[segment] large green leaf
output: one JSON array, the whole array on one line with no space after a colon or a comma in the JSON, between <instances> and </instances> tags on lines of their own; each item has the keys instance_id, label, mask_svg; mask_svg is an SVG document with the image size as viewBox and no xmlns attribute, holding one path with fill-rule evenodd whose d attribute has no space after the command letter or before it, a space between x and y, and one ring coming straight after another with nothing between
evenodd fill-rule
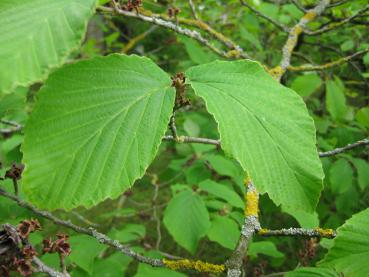
<instances>
[{"instance_id":1,"label":"large green leaf","mask_svg":"<svg viewBox=\"0 0 369 277\"><path fill-rule=\"evenodd\" d=\"M339 272L343 272L345 277L357 277L368 276L369 268L368 258L369 254L369 208L357 214L356 214L337 230L337 236L334 240L334 245L329 250L325 257L320 264L322 267L331 267Z\"/></svg>"},{"instance_id":2,"label":"large green leaf","mask_svg":"<svg viewBox=\"0 0 369 277\"><path fill-rule=\"evenodd\" d=\"M313 120L309 115L302 99L294 92L278 83L256 62L244 60L232 62L217 61L209 64L197 66L189 69L186 73L189 82L197 94L204 98L209 112L213 114L219 126L222 148L239 161L244 170L249 172L258 190L263 193L267 192L276 204L282 204L287 207L309 211L313 211L317 203L322 187L323 172L315 145L315 130Z\"/></svg>"},{"instance_id":3,"label":"large green leaf","mask_svg":"<svg viewBox=\"0 0 369 277\"><path fill-rule=\"evenodd\" d=\"M8 92L14 89L18 85L28 85L45 78L51 68L57 67L64 63L72 50L75 50L82 40L87 24L88 19L93 13L96 0L87 0L83 1L75 0L1 0L0 6L0 92Z\"/></svg>"},{"instance_id":4,"label":"large green leaf","mask_svg":"<svg viewBox=\"0 0 369 277\"><path fill-rule=\"evenodd\" d=\"M142 176L154 157L164 134L173 108L175 95L169 76L148 59L136 56L113 55L106 57L100 57L66 66L51 75L39 93L36 105L25 130L25 141L23 146L25 169L23 180L23 188L30 201L41 207L52 209L61 208L69 209L81 205L89 207L109 197L116 197Z\"/></svg>"},{"instance_id":5,"label":"large green leaf","mask_svg":"<svg viewBox=\"0 0 369 277\"><path fill-rule=\"evenodd\" d=\"M178 243L180 245L192 253L195 253L199 241L207 232L211 225L208 212L202 199L199 195L189 190L184 190L171 199L165 211L163 222L169 232Z\"/></svg>"}]
</instances>

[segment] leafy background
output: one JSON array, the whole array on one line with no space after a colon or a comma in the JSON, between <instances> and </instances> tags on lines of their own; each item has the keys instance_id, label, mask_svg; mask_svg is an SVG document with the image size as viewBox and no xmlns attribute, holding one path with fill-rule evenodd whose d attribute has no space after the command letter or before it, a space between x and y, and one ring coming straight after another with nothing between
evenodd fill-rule
<instances>
[{"instance_id":1,"label":"leafy background","mask_svg":"<svg viewBox=\"0 0 369 277\"><path fill-rule=\"evenodd\" d=\"M240 166L214 146L197 144L180 144L164 141L159 148L159 153L143 178L117 199L106 201L91 209L77 208L71 212L57 211L58 216L87 226L91 224L138 251L153 257L166 257L167 253L181 257L198 257L216 263L221 263L229 256L238 240L243 219L243 172ZM302 96L314 121L317 131L318 149L325 151L339 147L368 136L369 124L369 53L344 65L319 72L286 73L281 82ZM220 58L193 40L133 19L95 15L90 20L81 49L72 53L68 49L68 62L114 53L125 53L147 56L169 74L187 70L191 66L213 61ZM325 175L324 186L316 211L309 214L278 207L264 194L261 198L261 224L269 228L298 227L312 228L317 226L336 229L352 216L369 206L369 151L362 148L332 157L321 159ZM270 66L278 64L286 35L267 22L245 8L241 8L238 1L214 1L195 1L202 19L235 41L254 58ZM325 239L319 241L290 238L274 238L262 239L256 236L250 246L248 253L248 274L256 276L277 272L286 272L303 265L314 266L332 246L332 241ZM94 240L86 236L71 234L72 254L68 259L73 276L173 276L185 276L185 274L139 264L100 245ZM293 64L313 63L322 64L367 48L369 31L366 25L353 25L316 36L304 36L291 60ZM177 112L176 120L179 134L219 139L216 122L205 108L205 104L189 87L187 92L192 104L188 109ZM25 87L19 86L11 93L1 93L0 98L0 115L2 119L15 121L22 125L26 124L42 82ZM251 3L265 14L285 24L295 24L303 14L289 1L281 1L277 4L267 1ZM9 134L4 131L0 144L3 171L14 162L22 162L21 146L25 136L22 131ZM20 220L34 216L3 197L0 202L0 222L18 223ZM334 17L339 18L348 17L367 4L366 0L354 0L330 9L322 20L323 24ZM144 7L159 13L166 13L169 6L181 8L180 16L190 18L191 14L187 1L164 1L144 1ZM43 236L55 234L61 229L43 221L44 232L31 235L32 244L40 245ZM58 267L58 256L46 254L41 258L51 266ZM305 268L291 276L303 276L314 269ZM306 251L313 246L316 251L313 256L307 256ZM336 246L343 255L350 255L342 251L338 237ZM307 6L317 1L299 1ZM347 232L356 232L349 227L340 227ZM11 182L6 181L4 187L11 190ZM325 261L328 265L333 256L327 256ZM329 272L324 275L320 272L324 276L336 276ZM358 20L368 20L367 15ZM2 130L7 129L8 125L2 125ZM352 219L362 222L357 216ZM336 266L341 270L344 264Z\"/></svg>"}]
</instances>

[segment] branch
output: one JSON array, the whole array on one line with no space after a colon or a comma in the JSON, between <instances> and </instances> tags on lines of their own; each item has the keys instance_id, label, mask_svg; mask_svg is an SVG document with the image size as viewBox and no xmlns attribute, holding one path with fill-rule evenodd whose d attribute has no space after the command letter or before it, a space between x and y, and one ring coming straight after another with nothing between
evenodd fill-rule
<instances>
[{"instance_id":1,"label":"branch","mask_svg":"<svg viewBox=\"0 0 369 277\"><path fill-rule=\"evenodd\" d=\"M192 15L193 15L194 19L198 20L199 18L197 14L195 6L192 0L188 0Z\"/></svg>"},{"instance_id":2,"label":"branch","mask_svg":"<svg viewBox=\"0 0 369 277\"><path fill-rule=\"evenodd\" d=\"M0 124L1 123L5 125L11 126L11 128L4 129L0 129L0 133L5 136L12 134L12 133L20 131L22 129L22 125L18 124L17 122L5 120L0 120Z\"/></svg>"},{"instance_id":3,"label":"branch","mask_svg":"<svg viewBox=\"0 0 369 277\"><path fill-rule=\"evenodd\" d=\"M173 136L170 135L163 137L164 142L165 141L175 141L181 143L195 143L206 144L210 144L220 147L220 140L216 140L207 138L194 137L184 136L179 136L177 141Z\"/></svg>"},{"instance_id":4,"label":"branch","mask_svg":"<svg viewBox=\"0 0 369 277\"><path fill-rule=\"evenodd\" d=\"M0 188L0 196L3 196L15 202L21 207L28 209L37 215L53 222L54 224L62 226L72 230L76 232L90 236L96 239L99 243L107 245L124 254L131 257L141 263L149 264L154 267L165 267L176 270L183 269L192 269L203 272L220 272L225 270L225 266L207 263L202 261L196 261L184 260L174 261L163 259L150 258L142 255L134 251L130 248L111 238L104 234L99 232L93 228L86 228L78 226L69 221L65 221L58 218L46 211L40 210L31 204L21 199L17 196L11 194Z\"/></svg>"},{"instance_id":5,"label":"branch","mask_svg":"<svg viewBox=\"0 0 369 277\"><path fill-rule=\"evenodd\" d=\"M250 178L246 178L245 183L247 187L246 200L245 212L245 216L246 216L244 225L242 227L241 235L238 243L234 251L231 256L226 263L228 269L227 274L228 277L238 277L242 274L241 269L243 261L244 256L246 255L249 242L255 232L261 228L258 218L258 207L259 195Z\"/></svg>"},{"instance_id":6,"label":"branch","mask_svg":"<svg viewBox=\"0 0 369 277\"><path fill-rule=\"evenodd\" d=\"M213 29L207 24L199 20L193 20L189 19L177 18L178 23L182 23L187 25L194 26L198 28L211 34L214 38L218 40L228 47L231 51L226 52L214 46L205 38L198 32L194 30L187 29L177 25L176 22L172 22L168 16L164 15L155 14L149 11L141 9L141 13L138 13L126 11L116 6L112 8L102 6L98 6L96 10L114 15L117 14L138 19L142 21L148 22L171 30L175 32L189 37L197 41L207 47L212 51L218 55L226 58L239 57L246 58L250 57L245 53L241 47L236 44L231 40Z\"/></svg>"},{"instance_id":7,"label":"branch","mask_svg":"<svg viewBox=\"0 0 369 277\"><path fill-rule=\"evenodd\" d=\"M363 139L351 144L346 145L346 146L334 149L329 151L323 152L319 152L319 156L322 157L327 157L339 154L347 151L360 146L364 146L369 145L369 139Z\"/></svg>"},{"instance_id":8,"label":"branch","mask_svg":"<svg viewBox=\"0 0 369 277\"><path fill-rule=\"evenodd\" d=\"M357 17L369 10L369 5L368 5L361 9L355 13L355 14L350 17L344 19L338 22L334 22L330 24L325 26L320 29L313 31L307 30L303 31L308 35L317 35L330 31L339 27L354 20Z\"/></svg>"},{"instance_id":9,"label":"branch","mask_svg":"<svg viewBox=\"0 0 369 277\"><path fill-rule=\"evenodd\" d=\"M309 9L296 25L289 31L288 37L286 42L282 50L282 60L278 66L270 70L270 74L278 80L280 80L283 75L286 71L289 66L290 66L290 62L293 51L297 44L299 37L304 31L307 24L312 21L317 17L321 15L327 6L330 2L330 0L321 0L317 6L313 9Z\"/></svg>"},{"instance_id":10,"label":"branch","mask_svg":"<svg viewBox=\"0 0 369 277\"><path fill-rule=\"evenodd\" d=\"M315 228L313 229L293 228L276 230L271 230L262 228L258 230L257 234L263 236L267 237L274 236L292 236L307 237L328 238L332 238L336 237L336 233L334 230L330 229Z\"/></svg>"},{"instance_id":11,"label":"branch","mask_svg":"<svg viewBox=\"0 0 369 277\"><path fill-rule=\"evenodd\" d=\"M220 42L227 47L230 51L226 53L227 58L234 57L250 58L244 51L241 47L234 42L223 34L213 29L210 25L199 19L190 19L179 17L172 18L165 14L157 14L147 10L140 8L140 14L154 18L158 18L164 20L168 22L172 22L178 24L183 24L189 26L195 27L207 33L212 37Z\"/></svg>"},{"instance_id":12,"label":"branch","mask_svg":"<svg viewBox=\"0 0 369 277\"><path fill-rule=\"evenodd\" d=\"M331 68L337 66L341 65L351 60L368 52L369 52L369 48L365 49L357 52L353 54L339 59L335 61L331 62L321 65L317 65L297 66L288 66L288 70L293 71L319 71Z\"/></svg>"},{"instance_id":13,"label":"branch","mask_svg":"<svg viewBox=\"0 0 369 277\"><path fill-rule=\"evenodd\" d=\"M135 13L135 12L126 11L118 8L112 8L100 6L96 8L102 12L113 14L117 14L122 15L128 17L134 18L160 26L174 31L178 33L189 37L196 40L200 43L204 45L220 56L227 57L226 53L212 45L208 40L203 37L199 32L183 28L171 22L169 22L159 18L151 17Z\"/></svg>"},{"instance_id":14,"label":"branch","mask_svg":"<svg viewBox=\"0 0 369 277\"><path fill-rule=\"evenodd\" d=\"M281 23L280 23L272 18L264 14L253 7L246 2L247 1L240 0L241 5L242 5L248 8L258 16L259 16L263 18L271 23L281 30L285 32L289 32L289 28Z\"/></svg>"},{"instance_id":15,"label":"branch","mask_svg":"<svg viewBox=\"0 0 369 277\"><path fill-rule=\"evenodd\" d=\"M179 136L177 141L174 137L170 135L163 137L164 142L165 141L172 141L180 143L192 143L209 144L217 146L219 148L221 147L221 143L220 140L216 140L207 138L194 137L184 136ZM325 157L335 155L352 149L360 146L364 146L369 144L369 139L364 139L354 143L346 145L346 146L339 148L334 149L326 152L319 152L319 157Z\"/></svg>"}]
</instances>

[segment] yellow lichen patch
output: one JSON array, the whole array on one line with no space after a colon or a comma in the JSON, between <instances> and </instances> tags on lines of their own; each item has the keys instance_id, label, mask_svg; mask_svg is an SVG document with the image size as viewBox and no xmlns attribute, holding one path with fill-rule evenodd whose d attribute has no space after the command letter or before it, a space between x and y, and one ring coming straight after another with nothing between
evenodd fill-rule
<instances>
[{"instance_id":1,"label":"yellow lichen patch","mask_svg":"<svg viewBox=\"0 0 369 277\"><path fill-rule=\"evenodd\" d=\"M303 28L301 26L297 25L291 32L291 34L297 36L301 34L303 30Z\"/></svg>"},{"instance_id":2,"label":"yellow lichen patch","mask_svg":"<svg viewBox=\"0 0 369 277\"><path fill-rule=\"evenodd\" d=\"M268 72L273 78L278 79L279 79L281 75L282 76L285 71L281 66L277 66L273 68L268 70Z\"/></svg>"},{"instance_id":3,"label":"yellow lichen patch","mask_svg":"<svg viewBox=\"0 0 369 277\"><path fill-rule=\"evenodd\" d=\"M334 233L333 229L329 229L315 228L314 230L318 232L322 237L331 237L335 234Z\"/></svg>"},{"instance_id":4,"label":"yellow lichen patch","mask_svg":"<svg viewBox=\"0 0 369 277\"><path fill-rule=\"evenodd\" d=\"M222 265L213 264L205 262L199 260L195 261L187 260L189 259L175 260L177 261L171 260L163 259L163 262L166 267L173 270L189 269L193 269L199 272L205 272L220 273L224 271L225 270L225 266L221 264Z\"/></svg>"},{"instance_id":5,"label":"yellow lichen patch","mask_svg":"<svg viewBox=\"0 0 369 277\"><path fill-rule=\"evenodd\" d=\"M239 58L240 56L240 52L236 50L231 50L226 53L226 57L231 58Z\"/></svg>"},{"instance_id":6,"label":"yellow lichen patch","mask_svg":"<svg viewBox=\"0 0 369 277\"><path fill-rule=\"evenodd\" d=\"M246 194L245 201L246 199L245 215L248 216L258 216L258 194L256 190L252 190L254 191L248 191Z\"/></svg>"},{"instance_id":7,"label":"yellow lichen patch","mask_svg":"<svg viewBox=\"0 0 369 277\"><path fill-rule=\"evenodd\" d=\"M310 11L306 13L303 17L304 20L309 21L313 20L317 15L317 13L313 11Z\"/></svg>"},{"instance_id":8,"label":"yellow lichen patch","mask_svg":"<svg viewBox=\"0 0 369 277\"><path fill-rule=\"evenodd\" d=\"M268 233L269 230L265 228L261 228L263 229L258 230L257 234L259 235L263 235L267 233Z\"/></svg>"}]
</instances>

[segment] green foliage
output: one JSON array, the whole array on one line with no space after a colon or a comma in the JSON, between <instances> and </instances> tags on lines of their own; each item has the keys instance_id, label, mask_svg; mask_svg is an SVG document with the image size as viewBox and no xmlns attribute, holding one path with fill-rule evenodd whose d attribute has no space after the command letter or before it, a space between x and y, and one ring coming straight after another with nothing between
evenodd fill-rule
<instances>
[{"instance_id":1,"label":"green foliage","mask_svg":"<svg viewBox=\"0 0 369 277\"><path fill-rule=\"evenodd\" d=\"M349 163L346 159L339 159L331 166L329 174L329 178L331 186L332 191L339 194L343 193L351 187L352 187L353 177L353 170Z\"/></svg>"},{"instance_id":2,"label":"green foliage","mask_svg":"<svg viewBox=\"0 0 369 277\"><path fill-rule=\"evenodd\" d=\"M211 241L215 241L224 247L232 250L236 247L239 237L239 233L240 233L238 225L235 221L226 217L220 216L216 216L211 223L211 227L209 230L207 235Z\"/></svg>"},{"instance_id":3,"label":"green foliage","mask_svg":"<svg viewBox=\"0 0 369 277\"><path fill-rule=\"evenodd\" d=\"M345 276L351 277L358 276L365 276L369 271L368 257L369 253L369 243L368 239L369 225L369 209L367 209L357 214L356 214L351 218L337 230L337 236L334 240L333 248L330 248L325 258L321 261L320 265L324 267L330 267L340 272L343 272Z\"/></svg>"},{"instance_id":4,"label":"green foliage","mask_svg":"<svg viewBox=\"0 0 369 277\"><path fill-rule=\"evenodd\" d=\"M92 16L96 0L87 0L82 2L77 0L41 0L35 1L25 0L5 0L0 2L0 33L3 34L0 38L0 92L9 92L19 85L25 86L44 79L52 68L58 67L66 61L69 54L78 47L85 33L88 19Z\"/></svg>"},{"instance_id":5,"label":"green foliage","mask_svg":"<svg viewBox=\"0 0 369 277\"><path fill-rule=\"evenodd\" d=\"M205 100L209 112L213 114L219 125L219 130L223 149L238 160L245 171L249 173L260 192L267 192L272 200L277 204L282 204L289 207L309 211L313 211L317 203L322 187L323 172L315 147L315 129L312 121L301 98L292 91L280 85L255 62L248 61L226 62L217 61L212 63L191 68L186 72L189 82L197 94Z\"/></svg>"},{"instance_id":6,"label":"green foliage","mask_svg":"<svg viewBox=\"0 0 369 277\"><path fill-rule=\"evenodd\" d=\"M291 88L303 97L305 97L309 96L313 93L320 87L322 83L320 78L317 74L313 73L309 73L297 77L293 80L291 84Z\"/></svg>"},{"instance_id":7,"label":"green foliage","mask_svg":"<svg viewBox=\"0 0 369 277\"><path fill-rule=\"evenodd\" d=\"M94 269L94 259L98 256L100 252L106 248L106 246L99 244L95 239L85 235L79 235L70 237L70 243L74 246L71 254L68 258L71 262L75 264L86 272L91 276Z\"/></svg>"},{"instance_id":8,"label":"green foliage","mask_svg":"<svg viewBox=\"0 0 369 277\"><path fill-rule=\"evenodd\" d=\"M218 198L222 199L229 203L231 205L235 207L243 209L245 204L238 194L226 185L217 183L211 180L205 180L199 184L199 188L213 195Z\"/></svg>"},{"instance_id":9,"label":"green foliage","mask_svg":"<svg viewBox=\"0 0 369 277\"><path fill-rule=\"evenodd\" d=\"M68 65L52 74L39 94L35 109L27 125L25 141L23 145L24 161L26 168L24 175L24 190L28 198L41 207L70 209L82 205L90 207L109 197L116 197L142 176L154 157L168 123L174 100L174 92L170 85L170 78L148 59L135 56L112 55L108 57L101 57Z\"/></svg>"},{"instance_id":10,"label":"green foliage","mask_svg":"<svg viewBox=\"0 0 369 277\"><path fill-rule=\"evenodd\" d=\"M255 234L249 241L242 271L245 276L273 275L338 277L342 275L356 277L366 276L368 271L369 147L361 146L330 157L318 158L317 151L328 151L368 137L369 125L368 89L369 53L354 54L368 48L367 10L353 19L368 4L366 0L336 1L304 28L318 30L351 17L351 21L318 35L301 34L291 56L289 67L278 84L268 73L277 72L285 51L281 50L289 35L238 1L193 1L198 21L194 16L188 1L144 1L138 12L133 8L131 17L110 13L111 1L41 0L2 0L0 7L0 178L15 163L25 163L25 172L18 182L19 197L79 226L90 226L144 256L158 259L180 257L222 264L229 259L239 240L245 220L245 175L250 174L260 192L259 215L261 228L276 229L295 227L339 229L336 239L311 240L287 237L265 237ZM70 276L203 276L193 270L178 272L165 268L152 267L102 244L98 240L58 226L19 206L16 202L0 197L0 223L18 224L22 220L38 217L44 230L30 234L30 241L45 264L61 272L58 253L42 255L42 240L60 233L69 233L72 253L65 261ZM255 9L291 29L305 14L295 3L311 9L317 0L273 1L246 1ZM170 27L188 35L178 34L172 29L141 21L151 17L150 12L170 23ZM186 84L176 92L169 77L185 71ZM221 140L221 146L187 142L183 136ZM163 139L164 135L174 135L168 123L174 109L178 141ZM0 189L13 193L12 179L0 180ZM349 55L350 61L331 67L331 63ZM300 68L327 64L320 70L305 71ZM168 8L181 10L176 16L168 17ZM0 235L0 253L5 248ZM129 0L116 1L124 7Z\"/></svg>"},{"instance_id":11,"label":"green foliage","mask_svg":"<svg viewBox=\"0 0 369 277\"><path fill-rule=\"evenodd\" d=\"M339 78L335 76L334 80L328 80L326 83L326 101L327 109L331 115L334 120L341 120L345 118L347 112L346 99L345 101L344 87L342 83Z\"/></svg>"},{"instance_id":12,"label":"green foliage","mask_svg":"<svg viewBox=\"0 0 369 277\"><path fill-rule=\"evenodd\" d=\"M285 276L286 277L332 277L339 277L340 275L336 272L329 269L320 268L308 267L303 267L287 273Z\"/></svg>"},{"instance_id":13,"label":"green foliage","mask_svg":"<svg viewBox=\"0 0 369 277\"><path fill-rule=\"evenodd\" d=\"M273 242L269 241L261 241L259 242L252 242L248 250L248 255L250 255L252 257L257 257L257 255L262 254L270 257L279 258L283 258L284 256L284 254L278 250Z\"/></svg>"},{"instance_id":14,"label":"green foliage","mask_svg":"<svg viewBox=\"0 0 369 277\"><path fill-rule=\"evenodd\" d=\"M194 192L188 190L184 190L172 198L165 210L163 221L165 226L173 237L178 243L180 245L193 254L196 250L200 239L205 236L211 225L208 212L201 197Z\"/></svg>"}]
</instances>

